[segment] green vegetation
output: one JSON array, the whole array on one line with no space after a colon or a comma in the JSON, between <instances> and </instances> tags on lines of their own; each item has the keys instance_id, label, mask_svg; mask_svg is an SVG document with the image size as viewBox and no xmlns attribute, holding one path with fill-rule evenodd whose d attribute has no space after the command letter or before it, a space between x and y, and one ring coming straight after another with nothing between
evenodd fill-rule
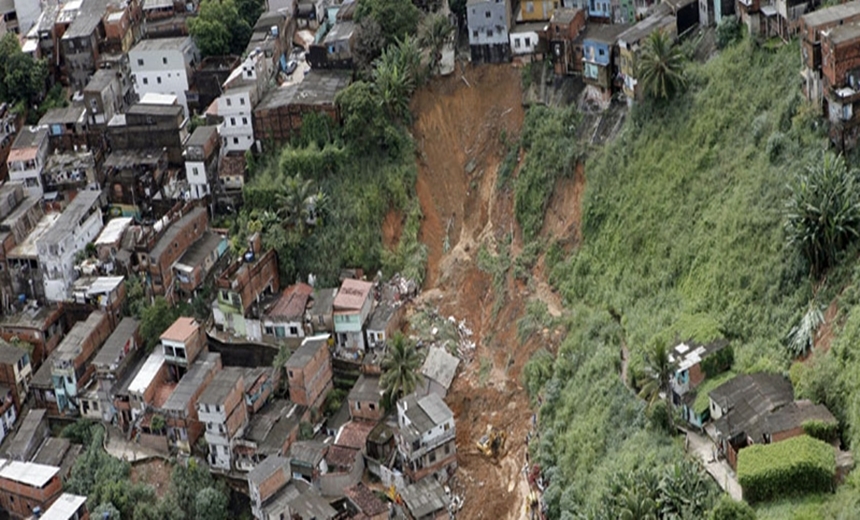
<instances>
[{"instance_id":1,"label":"green vegetation","mask_svg":"<svg viewBox=\"0 0 860 520\"><path fill-rule=\"evenodd\" d=\"M802 426L804 433L813 438L829 443L831 443L839 439L840 433L838 423L833 423L816 420L810 420L803 423Z\"/></svg>"},{"instance_id":2,"label":"green vegetation","mask_svg":"<svg viewBox=\"0 0 860 520\"><path fill-rule=\"evenodd\" d=\"M720 500L711 512L708 520L756 520L756 512L745 502L738 502L734 500L727 495L723 495Z\"/></svg>"},{"instance_id":3,"label":"green vegetation","mask_svg":"<svg viewBox=\"0 0 860 520\"><path fill-rule=\"evenodd\" d=\"M156 297L153 304L143 309L140 314L140 332L147 350L149 351L159 343L161 334L175 322L182 314L182 310L180 306L171 305L162 297Z\"/></svg>"},{"instance_id":4,"label":"green vegetation","mask_svg":"<svg viewBox=\"0 0 860 520\"><path fill-rule=\"evenodd\" d=\"M798 45L790 44L774 52L761 51L748 39L730 47L704 65L690 64L687 69L688 88L670 104L645 103L633 109L618 137L588 160L583 208L581 245L564 261L555 247L551 256L551 282L558 286L568 308L568 334L549 369L546 353L535 357L525 371L525 384L532 395L541 394L540 435L535 456L551 482L545 494L552 518L572 518L575 512L600 506L602 497L611 494L613 474L647 464L661 470L680 460L683 451L661 431L649 428L644 404L619 379L621 343L631 346L630 373L642 373L644 355L657 341L729 339L734 349L734 369L740 372L787 370L790 358L783 343L791 326L799 321L812 297L813 283L803 256L785 244L784 210L789 194L785 185L799 166L817 157L826 140L814 123L816 115L802 104L796 82ZM846 275L836 273L818 288L818 301L828 301L837 294ZM828 387L825 398L845 404L847 392ZM818 375L810 369L803 386L819 392ZM845 374L846 387L860 389L860 376ZM779 153L768 153L767 140L778 134ZM858 310L853 342L860 345L860 314ZM852 354L844 360L860 373Z\"/></svg>"},{"instance_id":5,"label":"green vegetation","mask_svg":"<svg viewBox=\"0 0 860 520\"><path fill-rule=\"evenodd\" d=\"M686 87L687 79L684 72L685 64L685 57L682 48L675 44L672 37L667 31L659 30L651 33L646 39L637 61L637 70L644 92L654 99L667 100L678 94Z\"/></svg>"},{"instance_id":6,"label":"green vegetation","mask_svg":"<svg viewBox=\"0 0 860 520\"><path fill-rule=\"evenodd\" d=\"M367 0L359 3L355 15L356 21L360 23L364 18L371 18L377 22L387 46L393 44L397 41L416 33L421 16L421 12L412 2L403 0Z\"/></svg>"},{"instance_id":7,"label":"green vegetation","mask_svg":"<svg viewBox=\"0 0 860 520\"><path fill-rule=\"evenodd\" d=\"M441 13L436 13L427 16L423 19L419 27L418 36L418 41L422 48L428 49L430 56L430 60L429 67L432 72L438 72L439 66L441 62L443 48L446 44L450 43L454 30L447 16Z\"/></svg>"},{"instance_id":8,"label":"green vegetation","mask_svg":"<svg viewBox=\"0 0 860 520\"><path fill-rule=\"evenodd\" d=\"M720 350L709 355L700 363L701 369L706 378L714 377L731 368L734 361L734 348L729 344Z\"/></svg>"},{"instance_id":9,"label":"green vegetation","mask_svg":"<svg viewBox=\"0 0 860 520\"><path fill-rule=\"evenodd\" d=\"M745 499L752 503L785 496L789 497L812 493L829 491L833 486L833 478L835 474L835 458L832 446L824 442L805 435L766 445L753 445L738 452L738 480L743 489Z\"/></svg>"},{"instance_id":10,"label":"green vegetation","mask_svg":"<svg viewBox=\"0 0 860 520\"><path fill-rule=\"evenodd\" d=\"M382 375L379 382L380 388L384 390L386 395L385 401L393 403L402 397L414 392L423 381L423 376L417 371L423 362L414 344L398 332L393 337L381 363Z\"/></svg>"},{"instance_id":11,"label":"green vegetation","mask_svg":"<svg viewBox=\"0 0 860 520\"><path fill-rule=\"evenodd\" d=\"M256 0L248 0L238 3L234 0L202 0L198 15L188 20L189 33L193 38L203 56L216 56L232 54L241 56L250 39L254 25L257 20L256 16L251 20L244 18L242 14L250 18L256 13L258 18L263 4ZM245 12L240 14L240 4Z\"/></svg>"},{"instance_id":12,"label":"green vegetation","mask_svg":"<svg viewBox=\"0 0 860 520\"><path fill-rule=\"evenodd\" d=\"M708 378L696 389L696 397L693 404L693 411L700 416L708 411L710 406L709 393L724 383L738 375L734 372L727 372L712 378Z\"/></svg>"}]
</instances>

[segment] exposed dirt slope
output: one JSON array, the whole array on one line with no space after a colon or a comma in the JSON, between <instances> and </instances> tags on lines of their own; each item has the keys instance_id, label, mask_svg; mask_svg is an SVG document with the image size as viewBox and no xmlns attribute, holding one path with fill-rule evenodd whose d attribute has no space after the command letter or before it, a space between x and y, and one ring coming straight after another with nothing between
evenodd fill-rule
<instances>
[{"instance_id":1,"label":"exposed dirt slope","mask_svg":"<svg viewBox=\"0 0 860 520\"><path fill-rule=\"evenodd\" d=\"M543 299L553 317L561 314L561 302L542 278L542 260L529 283L514 279L509 271L502 306L495 315L493 309L497 296L490 276L478 269L475 259L482 243L493 249L510 234L514 239L510 247L512 259L522 248L513 213L513 195L496 189L497 168L506 152L502 137L504 133L509 142L518 137L524 116L519 71L507 65L460 69L448 78L436 80L416 95L412 106L416 118L413 130L419 152L418 194L424 216L420 236L429 249L427 288L421 298L439 307L442 314L466 320L477 346L474 361L462 369L446 399L457 419L457 438L460 467L452 489L465 495L465 504L459 518L504 520L522 518L528 487L521 471L525 464L525 439L531 425L532 412L520 376L524 364L539 346L553 347L560 339L560 332L545 330L521 345L516 336L517 323L530 299ZM574 239L578 233L578 207L585 175L579 170L575 179L560 185L550 204L551 214L543 233L554 238ZM497 465L476 453L475 442L484 433L487 423L509 431L508 454Z\"/></svg>"}]
</instances>

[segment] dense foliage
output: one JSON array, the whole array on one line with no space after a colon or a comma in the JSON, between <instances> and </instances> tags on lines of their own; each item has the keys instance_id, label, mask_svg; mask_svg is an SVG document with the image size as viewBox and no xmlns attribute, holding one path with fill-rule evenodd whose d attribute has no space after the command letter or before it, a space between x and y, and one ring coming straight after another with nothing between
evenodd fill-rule
<instances>
[{"instance_id":1,"label":"dense foliage","mask_svg":"<svg viewBox=\"0 0 860 520\"><path fill-rule=\"evenodd\" d=\"M831 443L839 439L840 432L838 423L827 422L819 420L811 420L803 422L802 426L804 433L816 439L818 439L828 443Z\"/></svg>"},{"instance_id":2,"label":"dense foliage","mask_svg":"<svg viewBox=\"0 0 860 520\"><path fill-rule=\"evenodd\" d=\"M198 15L189 19L188 24L190 33L203 56L215 56L232 54L241 56L250 39L253 27L262 9L262 2L255 0L248 0L237 2L233 0L203 0L200 5Z\"/></svg>"},{"instance_id":3,"label":"dense foliage","mask_svg":"<svg viewBox=\"0 0 860 520\"><path fill-rule=\"evenodd\" d=\"M366 18L371 18L378 23L386 45L390 45L411 35L415 35L421 16L421 11L409 0L364 0L358 4L356 12L356 19L359 23Z\"/></svg>"},{"instance_id":4,"label":"dense foliage","mask_svg":"<svg viewBox=\"0 0 860 520\"><path fill-rule=\"evenodd\" d=\"M687 83L687 79L685 75L685 57L681 48L675 44L673 36L664 30L657 30L648 35L644 43L636 64L639 80L645 93L652 98L665 100L673 97L684 89Z\"/></svg>"},{"instance_id":5,"label":"dense foliage","mask_svg":"<svg viewBox=\"0 0 860 520\"><path fill-rule=\"evenodd\" d=\"M835 472L835 458L832 446L824 442L805 435L765 445L754 445L741 450L738 454L738 480L743 490L745 499L751 503L787 496L797 496L809 493L826 492L832 489Z\"/></svg>"},{"instance_id":6,"label":"dense foliage","mask_svg":"<svg viewBox=\"0 0 860 520\"><path fill-rule=\"evenodd\" d=\"M17 35L11 32L4 35L0 41L0 99L13 105L20 104L26 105L37 101L45 91L48 71L47 64L44 60L37 60L22 51Z\"/></svg>"}]
</instances>

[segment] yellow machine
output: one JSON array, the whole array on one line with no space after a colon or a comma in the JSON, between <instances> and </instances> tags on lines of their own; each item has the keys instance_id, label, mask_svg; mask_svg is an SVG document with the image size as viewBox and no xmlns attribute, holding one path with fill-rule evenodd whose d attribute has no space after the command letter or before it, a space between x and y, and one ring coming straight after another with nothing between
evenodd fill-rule
<instances>
[{"instance_id":1,"label":"yellow machine","mask_svg":"<svg viewBox=\"0 0 860 520\"><path fill-rule=\"evenodd\" d=\"M504 454L507 436L505 431L494 429L492 425L488 425L486 434L479 439L476 443L478 449L485 455L492 458L501 458Z\"/></svg>"}]
</instances>

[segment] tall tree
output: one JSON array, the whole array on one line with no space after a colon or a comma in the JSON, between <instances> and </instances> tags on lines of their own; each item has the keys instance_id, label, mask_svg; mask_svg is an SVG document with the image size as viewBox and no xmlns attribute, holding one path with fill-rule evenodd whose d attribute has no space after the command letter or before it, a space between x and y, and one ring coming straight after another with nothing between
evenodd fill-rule
<instances>
[{"instance_id":1,"label":"tall tree","mask_svg":"<svg viewBox=\"0 0 860 520\"><path fill-rule=\"evenodd\" d=\"M366 17L374 18L379 25L387 46L410 35L415 35L421 15L420 11L411 0L363 0L357 4L356 18L359 23Z\"/></svg>"},{"instance_id":2,"label":"tall tree","mask_svg":"<svg viewBox=\"0 0 860 520\"><path fill-rule=\"evenodd\" d=\"M382 363L382 375L380 381L380 385L389 397L389 402L395 402L400 398L413 392L423 379L418 370L421 365L421 360L414 345L398 332L393 337Z\"/></svg>"},{"instance_id":3,"label":"tall tree","mask_svg":"<svg viewBox=\"0 0 860 520\"><path fill-rule=\"evenodd\" d=\"M671 378L675 370L675 365L670 356L671 352L664 342L656 342L645 356L645 370L644 376L639 383L641 389L639 395L643 398L651 405L659 399L662 392L667 400L667 404L671 405L671 393L670 384Z\"/></svg>"},{"instance_id":4,"label":"tall tree","mask_svg":"<svg viewBox=\"0 0 860 520\"><path fill-rule=\"evenodd\" d=\"M143 309L141 315L140 332L148 350L152 348L159 342L160 335L181 315L179 307L170 305L165 298L159 296L155 298L154 304Z\"/></svg>"},{"instance_id":5,"label":"tall tree","mask_svg":"<svg viewBox=\"0 0 860 520\"><path fill-rule=\"evenodd\" d=\"M454 29L447 16L441 13L435 13L425 17L419 26L418 39L420 46L428 51L430 55L430 70L436 74L441 63L442 52L446 44L451 41Z\"/></svg>"},{"instance_id":6,"label":"tall tree","mask_svg":"<svg viewBox=\"0 0 860 520\"><path fill-rule=\"evenodd\" d=\"M238 55L242 54L250 39L252 31L252 26L240 13L235 0L203 0L200 5L198 16L188 19L189 31L203 55L208 56L234 54Z\"/></svg>"},{"instance_id":7,"label":"tall tree","mask_svg":"<svg viewBox=\"0 0 860 520\"><path fill-rule=\"evenodd\" d=\"M355 44L353 50L353 60L356 68L363 79L369 79L369 75L374 61L379 57L385 45L385 38L379 23L373 17L364 17L357 25L355 32Z\"/></svg>"},{"instance_id":8,"label":"tall tree","mask_svg":"<svg viewBox=\"0 0 860 520\"><path fill-rule=\"evenodd\" d=\"M651 33L647 38L639 55L637 64L639 80L647 94L656 99L669 99L679 92L685 87L687 82L684 69L685 58L681 48L675 45L672 37L667 31L659 30Z\"/></svg>"},{"instance_id":9,"label":"tall tree","mask_svg":"<svg viewBox=\"0 0 860 520\"><path fill-rule=\"evenodd\" d=\"M229 502L229 498L226 493L210 486L202 489L197 494L195 500L196 515L197 520L226 520L229 515L228 508Z\"/></svg>"},{"instance_id":10,"label":"tall tree","mask_svg":"<svg viewBox=\"0 0 860 520\"><path fill-rule=\"evenodd\" d=\"M797 247L808 262L814 276L819 276L836 261L838 255L846 249L849 244L857 238L860 231L860 187L858 183L858 171L848 166L842 157L826 151L821 160L811 164L789 184L789 196L786 208L786 232L789 243Z\"/></svg>"}]
</instances>

